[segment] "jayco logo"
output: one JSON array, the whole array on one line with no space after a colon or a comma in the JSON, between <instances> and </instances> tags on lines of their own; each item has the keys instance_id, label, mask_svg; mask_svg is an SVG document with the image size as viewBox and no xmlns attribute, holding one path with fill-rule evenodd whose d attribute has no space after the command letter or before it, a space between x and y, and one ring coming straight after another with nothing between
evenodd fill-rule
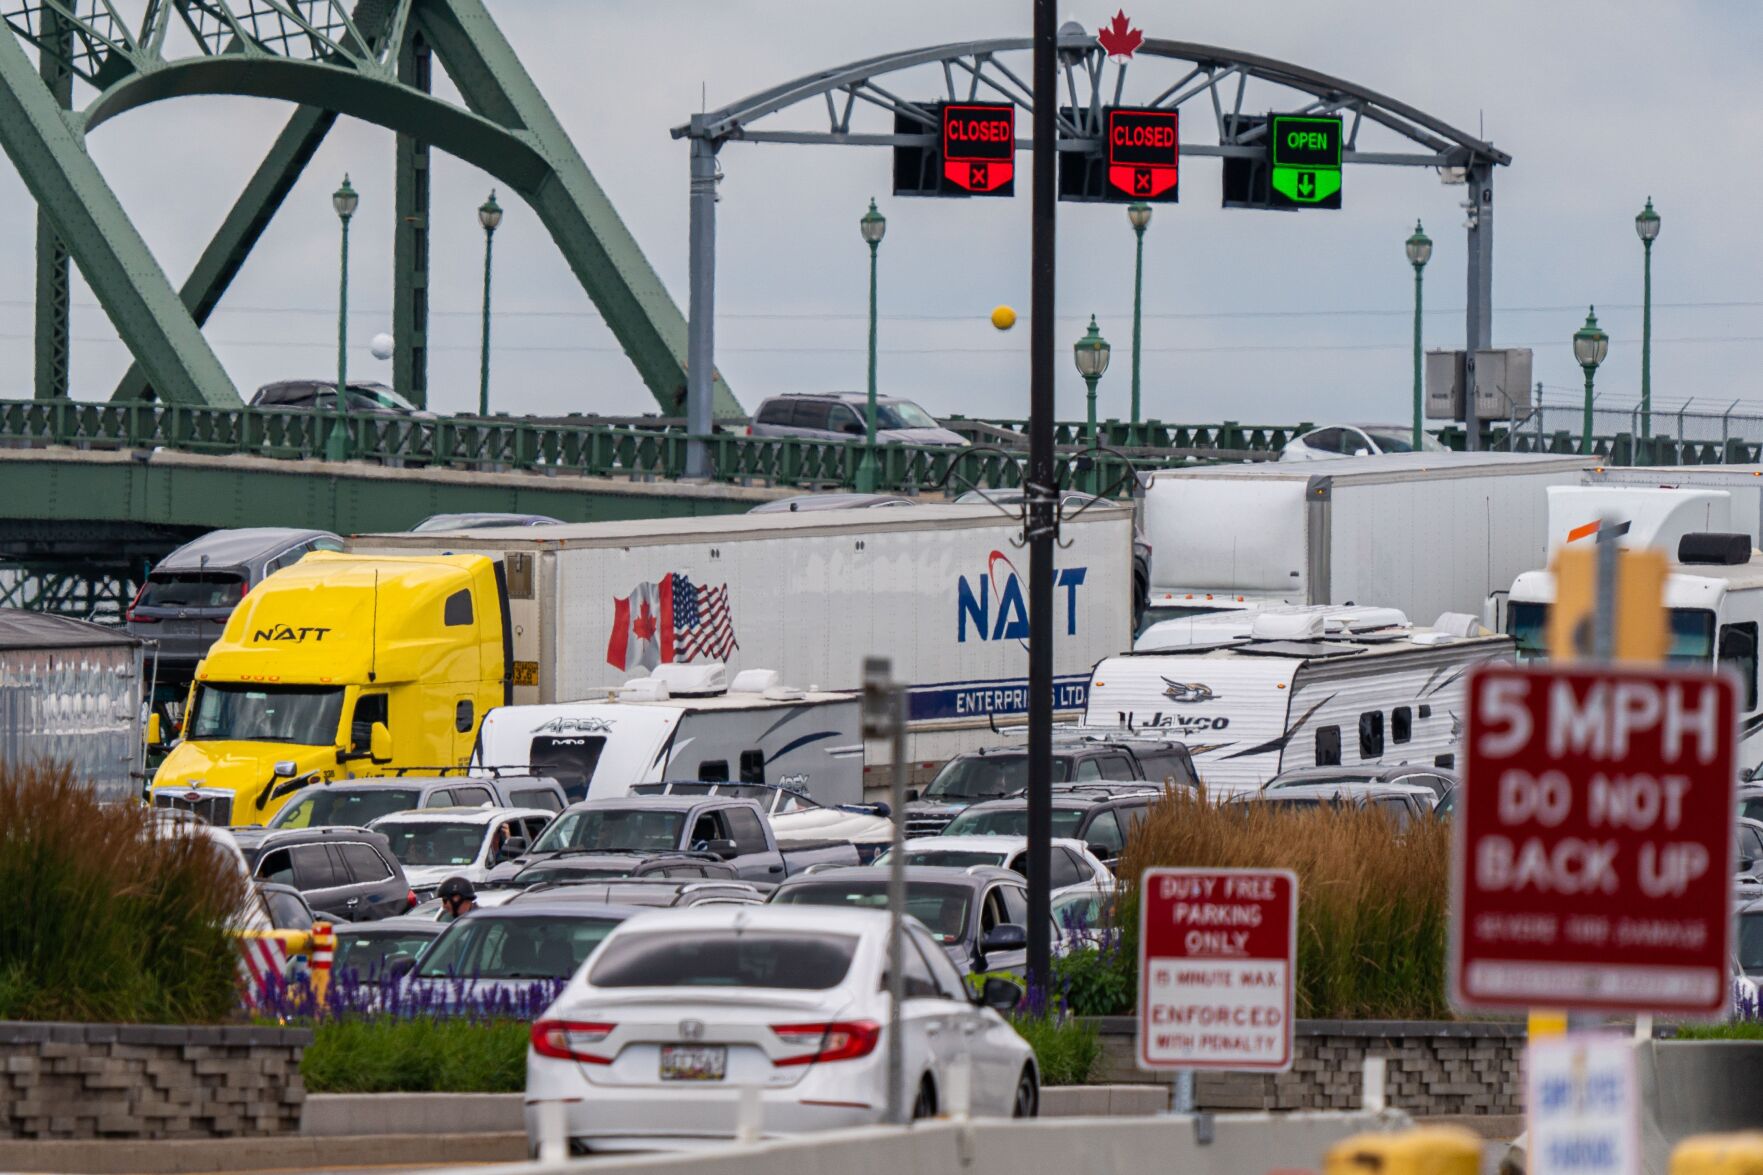
<instances>
[{"instance_id":1,"label":"jayco logo","mask_svg":"<svg viewBox=\"0 0 1763 1175\"><path fill-rule=\"evenodd\" d=\"M322 642L326 634L333 630L329 627L303 626L298 628L285 624L278 624L267 628L254 630L253 642L283 642L304 643L309 637L315 642Z\"/></svg>"},{"instance_id":2,"label":"jayco logo","mask_svg":"<svg viewBox=\"0 0 1763 1175\"><path fill-rule=\"evenodd\" d=\"M992 550L988 557L987 572L976 577L976 583L963 576L958 578L958 642L967 643L971 627L976 639L982 641L1010 640L1027 641L1029 628L1023 579L1002 551ZM1075 635L1077 631L1077 595L1087 576L1087 567L1057 569L1054 586L1065 590L1066 634Z\"/></svg>"}]
</instances>

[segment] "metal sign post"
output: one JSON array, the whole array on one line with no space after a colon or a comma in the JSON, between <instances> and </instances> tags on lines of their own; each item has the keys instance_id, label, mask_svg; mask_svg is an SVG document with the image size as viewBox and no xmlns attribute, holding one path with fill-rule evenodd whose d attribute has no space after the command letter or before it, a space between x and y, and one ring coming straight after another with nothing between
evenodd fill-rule
<instances>
[{"instance_id":1,"label":"metal sign post","mask_svg":"<svg viewBox=\"0 0 1763 1175\"><path fill-rule=\"evenodd\" d=\"M907 764L905 743L906 693L892 678L890 659L873 657L864 659L862 732L865 740L887 739L891 749L891 800L893 832L888 888L890 919L888 953L889 1024L887 1038L887 1122L902 1125L908 1120L905 1088L901 1008L904 995L904 941L902 921L906 903L904 833Z\"/></svg>"}]
</instances>

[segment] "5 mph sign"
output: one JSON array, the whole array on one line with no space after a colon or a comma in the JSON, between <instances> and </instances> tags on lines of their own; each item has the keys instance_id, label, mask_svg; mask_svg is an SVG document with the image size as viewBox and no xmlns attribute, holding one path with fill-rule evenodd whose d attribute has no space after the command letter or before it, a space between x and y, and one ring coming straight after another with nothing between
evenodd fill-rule
<instances>
[{"instance_id":1,"label":"5 mph sign","mask_svg":"<svg viewBox=\"0 0 1763 1175\"><path fill-rule=\"evenodd\" d=\"M1482 666L1470 679L1464 774L1455 815L1452 948L1453 1000L1466 1009L1545 1007L1711 1016L1727 1007L1735 808L1737 696L1733 682L1722 676L1654 667Z\"/></svg>"}]
</instances>

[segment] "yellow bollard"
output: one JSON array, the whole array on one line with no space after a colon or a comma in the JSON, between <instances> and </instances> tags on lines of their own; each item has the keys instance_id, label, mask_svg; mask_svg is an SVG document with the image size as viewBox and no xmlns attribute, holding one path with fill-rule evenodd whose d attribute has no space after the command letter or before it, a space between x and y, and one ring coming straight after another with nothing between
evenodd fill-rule
<instances>
[{"instance_id":1,"label":"yellow bollard","mask_svg":"<svg viewBox=\"0 0 1763 1175\"><path fill-rule=\"evenodd\" d=\"M1763 1175L1763 1132L1744 1132L1738 1133L1701 1135L1686 1139L1673 1150L1669 1166L1669 1175Z\"/></svg>"},{"instance_id":2,"label":"yellow bollard","mask_svg":"<svg viewBox=\"0 0 1763 1175\"><path fill-rule=\"evenodd\" d=\"M1479 1136L1470 1131L1455 1127L1422 1127L1403 1132L1386 1134L1367 1133L1345 1139L1330 1149L1324 1160L1323 1175L1479 1175L1483 1143Z\"/></svg>"}]
</instances>

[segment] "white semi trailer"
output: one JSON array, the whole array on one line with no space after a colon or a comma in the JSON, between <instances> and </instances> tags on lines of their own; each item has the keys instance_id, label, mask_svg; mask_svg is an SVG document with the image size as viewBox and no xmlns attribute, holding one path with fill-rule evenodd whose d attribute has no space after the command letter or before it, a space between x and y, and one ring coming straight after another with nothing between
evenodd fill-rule
<instances>
[{"instance_id":1,"label":"white semi trailer","mask_svg":"<svg viewBox=\"0 0 1763 1175\"><path fill-rule=\"evenodd\" d=\"M498 560L508 583L516 705L578 701L648 674L657 664L725 661L730 675L749 668L775 669L784 683L813 691L859 690L865 656L891 657L895 677L909 686L909 749L915 776L924 776L952 755L995 740L991 726L1023 718L1027 708L1028 566L1017 523L992 506L923 505L909 508L757 514L354 537L351 552L480 552ZM1055 562L1055 710L1071 719L1083 710L1092 665L1128 647L1131 636L1133 513L1127 508L1103 505L1066 519ZM865 770L882 766L872 746Z\"/></svg>"}]
</instances>

